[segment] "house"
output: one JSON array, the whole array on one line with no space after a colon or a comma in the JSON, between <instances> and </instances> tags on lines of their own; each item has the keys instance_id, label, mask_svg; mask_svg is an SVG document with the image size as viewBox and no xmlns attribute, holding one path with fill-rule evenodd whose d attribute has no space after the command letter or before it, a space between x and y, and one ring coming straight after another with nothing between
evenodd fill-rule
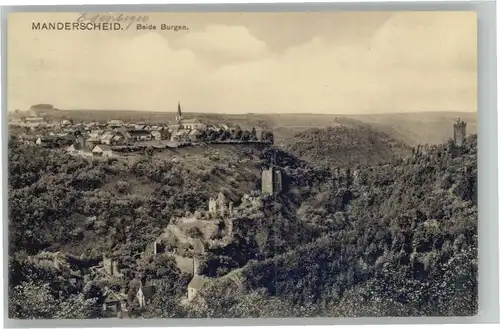
<instances>
[{"instance_id":1,"label":"house","mask_svg":"<svg viewBox=\"0 0 500 329\"><path fill-rule=\"evenodd\" d=\"M99 144L101 145L96 145L92 150L92 152L94 155L111 157L113 154L110 146L109 145Z\"/></svg>"},{"instance_id":2,"label":"house","mask_svg":"<svg viewBox=\"0 0 500 329\"><path fill-rule=\"evenodd\" d=\"M142 308L149 304L152 300L156 291L156 287L153 285L142 286L142 283L137 293L136 298L137 298L139 302L139 306Z\"/></svg>"},{"instance_id":3,"label":"house","mask_svg":"<svg viewBox=\"0 0 500 329\"><path fill-rule=\"evenodd\" d=\"M162 135L160 131L154 130L155 131L151 131L151 133L152 139L156 140L160 140L162 139Z\"/></svg>"},{"instance_id":4,"label":"house","mask_svg":"<svg viewBox=\"0 0 500 329\"><path fill-rule=\"evenodd\" d=\"M107 122L107 127L112 128L110 129L118 128L122 127L124 124L122 120L111 120Z\"/></svg>"},{"instance_id":5,"label":"house","mask_svg":"<svg viewBox=\"0 0 500 329\"><path fill-rule=\"evenodd\" d=\"M133 305L137 301L139 308L143 308L151 302L153 298L156 291L156 287L152 284L146 285L143 284L142 280L138 278L134 278L129 282L128 289L127 299L129 305Z\"/></svg>"},{"instance_id":6,"label":"house","mask_svg":"<svg viewBox=\"0 0 500 329\"><path fill-rule=\"evenodd\" d=\"M182 120L181 124L182 128L187 129L193 130L196 129L205 130L206 128L206 124L202 123L199 119L189 119L185 120Z\"/></svg>"},{"instance_id":7,"label":"house","mask_svg":"<svg viewBox=\"0 0 500 329\"><path fill-rule=\"evenodd\" d=\"M75 143L66 148L66 150L69 154L74 155L78 154L82 147L80 144Z\"/></svg>"},{"instance_id":8,"label":"house","mask_svg":"<svg viewBox=\"0 0 500 329\"><path fill-rule=\"evenodd\" d=\"M193 129L195 130L190 131L188 136L190 141L197 141L201 137L203 133L199 130L197 129Z\"/></svg>"},{"instance_id":9,"label":"house","mask_svg":"<svg viewBox=\"0 0 500 329\"><path fill-rule=\"evenodd\" d=\"M85 124L83 123L73 123L72 126L73 128L83 130L85 129Z\"/></svg>"},{"instance_id":10,"label":"house","mask_svg":"<svg viewBox=\"0 0 500 329\"><path fill-rule=\"evenodd\" d=\"M128 311L127 308L127 297L125 294L109 290L105 292L105 299L103 305L103 312L109 317L117 317L115 316L121 317L125 316Z\"/></svg>"},{"instance_id":11,"label":"house","mask_svg":"<svg viewBox=\"0 0 500 329\"><path fill-rule=\"evenodd\" d=\"M85 146L89 148L92 148L101 143L101 139L98 137L89 137L89 138L85 140Z\"/></svg>"},{"instance_id":12,"label":"house","mask_svg":"<svg viewBox=\"0 0 500 329\"><path fill-rule=\"evenodd\" d=\"M166 127L162 127L159 131L161 135L161 139L163 140L167 140L171 139L172 134L170 130Z\"/></svg>"},{"instance_id":13,"label":"house","mask_svg":"<svg viewBox=\"0 0 500 329\"><path fill-rule=\"evenodd\" d=\"M130 131L134 129L127 129L126 127L122 127L115 130L115 136L118 135L122 137L123 137L123 143L127 143L130 139L131 141L131 136L129 132Z\"/></svg>"},{"instance_id":14,"label":"house","mask_svg":"<svg viewBox=\"0 0 500 329\"><path fill-rule=\"evenodd\" d=\"M72 155L75 155L80 154L85 147L85 143L84 139L80 136L78 136L71 145L69 145L66 149L66 151ZM90 149L89 152L91 151Z\"/></svg>"},{"instance_id":15,"label":"house","mask_svg":"<svg viewBox=\"0 0 500 329\"><path fill-rule=\"evenodd\" d=\"M178 131L174 134L172 136L172 140L176 141L180 141L185 139L189 132L184 130L179 130L181 131Z\"/></svg>"},{"instance_id":16,"label":"house","mask_svg":"<svg viewBox=\"0 0 500 329\"><path fill-rule=\"evenodd\" d=\"M24 122L20 119L10 119L8 124L12 126L22 126Z\"/></svg>"},{"instance_id":17,"label":"house","mask_svg":"<svg viewBox=\"0 0 500 329\"><path fill-rule=\"evenodd\" d=\"M111 132L105 132L100 138L100 140L101 144L110 145L111 145L114 134Z\"/></svg>"},{"instance_id":18,"label":"house","mask_svg":"<svg viewBox=\"0 0 500 329\"><path fill-rule=\"evenodd\" d=\"M129 131L129 133L131 137L132 140L137 141L150 141L152 138L152 136L150 132L143 130L132 130L134 131Z\"/></svg>"},{"instance_id":19,"label":"house","mask_svg":"<svg viewBox=\"0 0 500 329\"><path fill-rule=\"evenodd\" d=\"M88 157L93 156L92 149L85 146L78 150L76 154L82 156L86 156Z\"/></svg>"},{"instance_id":20,"label":"house","mask_svg":"<svg viewBox=\"0 0 500 329\"><path fill-rule=\"evenodd\" d=\"M23 135L19 137L19 140L23 143L27 145L34 145L37 140L37 138L32 136L27 135Z\"/></svg>"},{"instance_id":21,"label":"house","mask_svg":"<svg viewBox=\"0 0 500 329\"><path fill-rule=\"evenodd\" d=\"M99 138L101 135L102 131L99 129L94 128L94 129L91 130L89 134L89 137L94 138Z\"/></svg>"},{"instance_id":22,"label":"house","mask_svg":"<svg viewBox=\"0 0 500 329\"><path fill-rule=\"evenodd\" d=\"M126 140L123 134L119 133L119 134L114 135L110 142L112 146L113 145L117 145L124 144Z\"/></svg>"},{"instance_id":23,"label":"house","mask_svg":"<svg viewBox=\"0 0 500 329\"><path fill-rule=\"evenodd\" d=\"M28 123L40 123L44 122L44 117L38 116L27 116L24 121Z\"/></svg>"},{"instance_id":24,"label":"house","mask_svg":"<svg viewBox=\"0 0 500 329\"><path fill-rule=\"evenodd\" d=\"M61 119L60 126L63 127L67 127L72 125L71 121L69 120L63 119L62 121Z\"/></svg>"}]
</instances>

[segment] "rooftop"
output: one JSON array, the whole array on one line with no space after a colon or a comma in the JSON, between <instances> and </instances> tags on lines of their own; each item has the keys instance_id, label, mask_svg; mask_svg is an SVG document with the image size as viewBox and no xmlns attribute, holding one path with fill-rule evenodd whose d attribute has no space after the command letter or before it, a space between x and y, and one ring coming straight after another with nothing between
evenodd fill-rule
<instances>
[{"instance_id":1,"label":"rooftop","mask_svg":"<svg viewBox=\"0 0 500 329\"><path fill-rule=\"evenodd\" d=\"M182 120L183 125L184 124L189 123L187 124L202 123L199 119L193 118L195 119L186 119Z\"/></svg>"},{"instance_id":2,"label":"rooftop","mask_svg":"<svg viewBox=\"0 0 500 329\"><path fill-rule=\"evenodd\" d=\"M143 130L131 130L133 131L129 131L129 134L133 136L143 136L150 135L150 132Z\"/></svg>"},{"instance_id":3,"label":"rooftop","mask_svg":"<svg viewBox=\"0 0 500 329\"><path fill-rule=\"evenodd\" d=\"M101 145L97 145L93 150L93 151L97 149L95 148L98 148L102 150L103 151L111 151L111 147L109 145L99 144Z\"/></svg>"},{"instance_id":4,"label":"rooftop","mask_svg":"<svg viewBox=\"0 0 500 329\"><path fill-rule=\"evenodd\" d=\"M142 287L142 291L145 298L146 299L152 299L156 290L156 287L153 285L150 285Z\"/></svg>"}]
</instances>

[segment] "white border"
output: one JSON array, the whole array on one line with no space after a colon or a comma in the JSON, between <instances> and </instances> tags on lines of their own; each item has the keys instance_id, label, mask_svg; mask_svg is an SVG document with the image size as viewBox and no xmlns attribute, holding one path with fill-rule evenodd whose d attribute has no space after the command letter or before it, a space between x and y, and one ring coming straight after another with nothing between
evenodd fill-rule
<instances>
[{"instance_id":1,"label":"white border","mask_svg":"<svg viewBox=\"0 0 500 329\"><path fill-rule=\"evenodd\" d=\"M311 1L304 0L304 1L297 0L279 1L280 0L272 1L265 0L255 1L241 1L236 0L230 1L187 0L169 1L156 1L152 0L148 1L129 0L115 1L110 0L106 1L87 1L83 0L77 1L25 1L20 0L16 1L0 1L0 5L74 5L91 5L104 4L109 5L132 4L138 5L149 4L163 4L167 3L172 4L188 4L231 3L233 4L238 3L242 4L247 3L294 3L313 2L317 3L334 2L341 2L339 1L327 1L323 0ZM466 2L470 3L471 1L464 0L448 1L441 1L426 0L417 2L434 3L459 2L463 3ZM398 0L394 0L392 1L384 1L387 3L391 3L396 5L412 1ZM3 296L4 285L2 281L0 288L2 294L1 305L3 310L5 308ZM498 129L497 129L495 138L491 133L488 137L490 141L494 140L498 141ZM3 174L6 171L4 169L0 181L4 185L6 177ZM4 136L4 125L2 121L1 127L0 136ZM498 209L500 199L497 191L496 200L496 205ZM343 0L344 3L357 3L358 1ZM497 174L495 182L498 187L499 184L499 177ZM380 1L366 0L362 2L374 3ZM496 49L498 54L498 32L496 36L497 42ZM499 116L497 116L496 127L500 124ZM4 211L3 203L0 203L0 211ZM497 165L499 160L498 155L498 142L497 145ZM3 237L3 227L0 225L0 229ZM479 56L479 61L484 60L483 56ZM498 20L498 8L496 8L496 16ZM451 325L454 327L464 326L466 325ZM397 327L406 327L406 325L397 325ZM1 313L2 320L4 320L4 314ZM168 326L168 322L165 322L163 326ZM373 328L383 326L367 326ZM495 70L498 76L498 66ZM499 88L497 84L497 93L498 95ZM495 74L493 70L490 74ZM498 294L500 292L496 291L494 293ZM481 108L480 106L479 115L481 112ZM2 271L2 280L4 271ZM496 30L498 31L498 23ZM496 106L498 111L498 103ZM499 249L497 245L495 249ZM498 221L498 218L493 219ZM0 96L0 100L2 100L1 95ZM5 262L1 265L4 266Z\"/></svg>"}]
</instances>

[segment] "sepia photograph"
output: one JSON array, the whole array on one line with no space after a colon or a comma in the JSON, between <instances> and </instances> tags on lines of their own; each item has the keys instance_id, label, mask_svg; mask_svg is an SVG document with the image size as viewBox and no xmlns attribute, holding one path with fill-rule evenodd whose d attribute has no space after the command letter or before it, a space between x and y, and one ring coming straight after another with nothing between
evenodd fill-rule
<instances>
[{"instance_id":1,"label":"sepia photograph","mask_svg":"<svg viewBox=\"0 0 500 329\"><path fill-rule=\"evenodd\" d=\"M9 319L51 319L270 318L440 317L473 316L478 313L477 98L477 15L471 11L332 11L328 12L18 12L7 14L6 98L8 121L8 315Z\"/></svg>"}]
</instances>

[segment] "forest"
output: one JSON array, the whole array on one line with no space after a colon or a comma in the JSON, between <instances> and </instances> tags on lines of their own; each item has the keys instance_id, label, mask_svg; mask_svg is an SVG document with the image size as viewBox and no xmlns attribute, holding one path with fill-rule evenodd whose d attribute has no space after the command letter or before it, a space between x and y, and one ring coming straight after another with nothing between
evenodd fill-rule
<instances>
[{"instance_id":1,"label":"forest","mask_svg":"<svg viewBox=\"0 0 500 329\"><path fill-rule=\"evenodd\" d=\"M285 147L286 151L312 163L328 167L333 165L347 167L353 167L359 165L365 166L367 165L388 163L393 157L400 158L406 156L411 152L411 148L387 134L359 121L337 118L336 121L342 124L340 126L328 127L324 129L312 128L295 134L293 138Z\"/></svg>"},{"instance_id":2,"label":"forest","mask_svg":"<svg viewBox=\"0 0 500 329\"><path fill-rule=\"evenodd\" d=\"M385 159L361 161L350 137L342 141L337 134L345 133L351 137L349 130L327 130L304 134L294 148L284 151L268 147L243 152L232 164L215 161L201 170L195 170L181 162L153 159L147 156L135 163L125 163L118 160L93 161L71 156L61 150L22 145L13 136L9 142L9 318L102 318L103 284L85 270L108 252L123 260L127 280L139 276L161 281L151 303L141 310L132 304L131 316L164 317L421 316L474 315L477 311L477 141L475 134L469 137L464 148L457 148L451 141L440 145L397 148L405 153L392 153ZM229 245L209 250L201 266L202 274L218 279L236 270L244 283L236 288L223 280L202 290L200 298L187 305L180 304L190 278L180 271L172 257L162 254L142 262L135 259L175 216L205 208L209 198L221 190L235 203L234 238ZM259 169L272 161L284 174L284 191L278 195L263 197L258 207L247 210L239 205L242 196L260 189ZM315 148L309 140L316 140L315 134L335 142L335 151L322 150L315 154L335 155L339 161L324 161L303 155ZM58 251L64 254L71 269L62 270L31 261L33 255ZM377 138L367 133L359 135L359 146ZM85 274L75 280L71 273L78 270Z\"/></svg>"}]
</instances>

